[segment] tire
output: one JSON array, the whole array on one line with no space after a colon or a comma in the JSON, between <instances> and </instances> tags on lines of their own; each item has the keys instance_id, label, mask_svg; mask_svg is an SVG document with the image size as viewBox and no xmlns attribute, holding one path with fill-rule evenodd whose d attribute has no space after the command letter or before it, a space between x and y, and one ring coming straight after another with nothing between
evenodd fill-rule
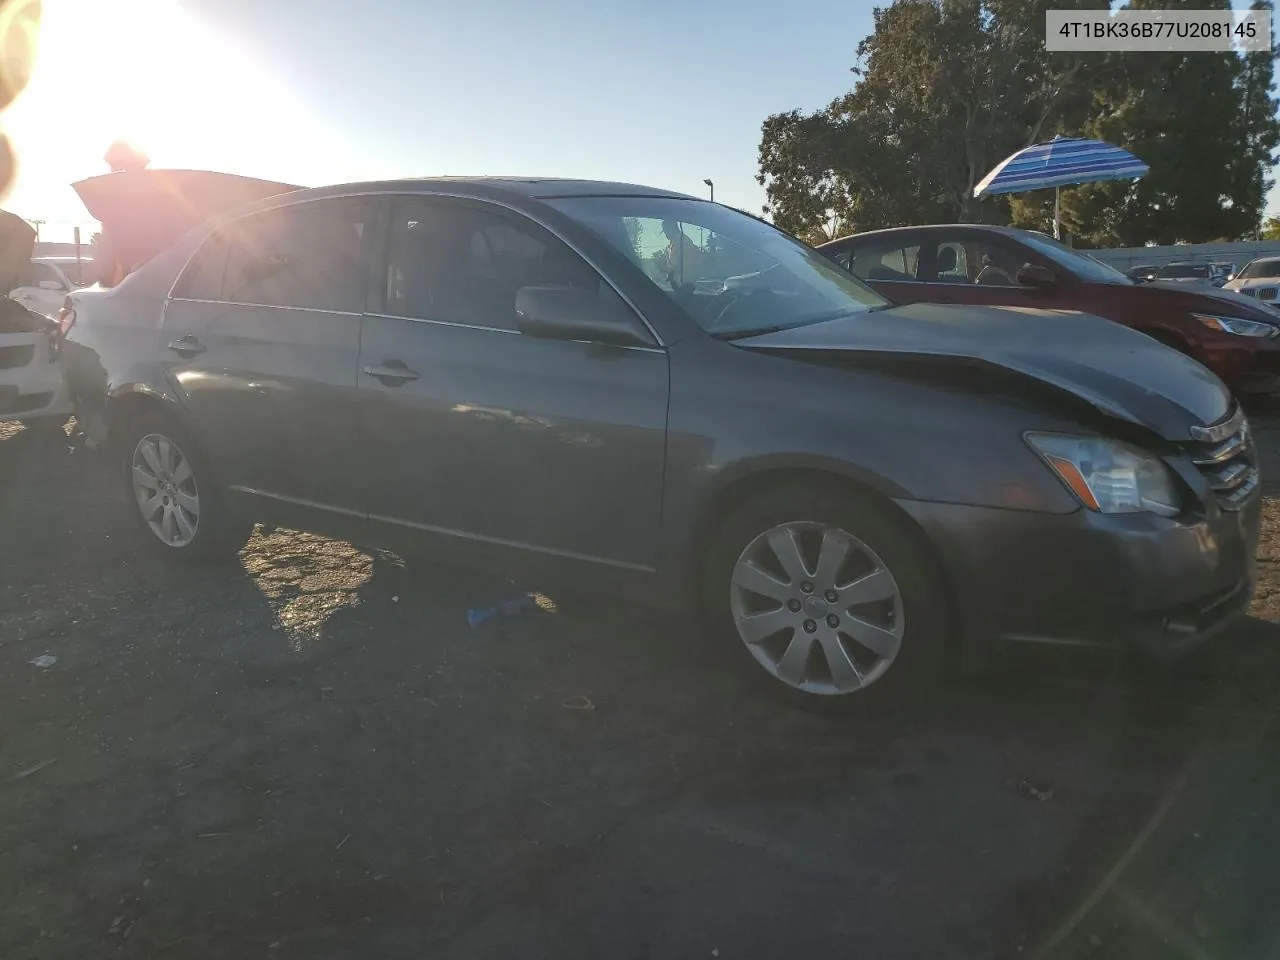
<instances>
[{"instance_id":1,"label":"tire","mask_svg":"<svg viewBox=\"0 0 1280 960\"><path fill-rule=\"evenodd\" d=\"M823 709L908 700L929 689L943 668L952 609L945 583L921 535L887 506L834 486L814 485L780 486L744 501L725 518L709 545L702 592L703 613L717 633L735 647L760 680L804 707ZM844 544L844 561L833 573L822 557L825 542L834 558ZM799 545L790 564L784 565L773 543ZM803 578L787 574L797 560L804 565ZM751 615L763 618L739 627Z\"/></svg>"},{"instance_id":2,"label":"tire","mask_svg":"<svg viewBox=\"0 0 1280 960\"><path fill-rule=\"evenodd\" d=\"M151 411L132 418L123 432L119 461L127 504L141 538L168 559L195 562L229 559L245 544L252 529L251 524L230 515L198 446L190 435L174 418ZM143 498L150 489L161 502L148 512ZM154 486L147 488L148 479Z\"/></svg>"}]
</instances>

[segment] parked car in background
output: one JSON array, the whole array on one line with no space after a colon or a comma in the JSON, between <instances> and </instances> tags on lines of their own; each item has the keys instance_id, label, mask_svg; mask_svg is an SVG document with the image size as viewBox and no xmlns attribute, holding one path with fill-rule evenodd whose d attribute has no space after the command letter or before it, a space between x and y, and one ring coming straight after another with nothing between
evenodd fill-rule
<instances>
[{"instance_id":1,"label":"parked car in background","mask_svg":"<svg viewBox=\"0 0 1280 960\"><path fill-rule=\"evenodd\" d=\"M74 289L88 285L94 281L92 260L77 261L73 258L37 258L29 261L16 286L8 295L28 308L48 317L55 318L67 295Z\"/></svg>"},{"instance_id":2,"label":"parked car in background","mask_svg":"<svg viewBox=\"0 0 1280 960\"><path fill-rule=\"evenodd\" d=\"M1155 279L1172 283L1195 285L1213 285L1213 281L1218 278L1218 272L1211 264L1185 261L1177 261L1163 265L1157 272Z\"/></svg>"},{"instance_id":3,"label":"parked car in background","mask_svg":"<svg viewBox=\"0 0 1280 960\"><path fill-rule=\"evenodd\" d=\"M1221 279L1220 286L1234 279L1238 271L1238 265L1232 262L1215 262L1210 265L1216 269Z\"/></svg>"},{"instance_id":4,"label":"parked car in background","mask_svg":"<svg viewBox=\"0 0 1280 960\"><path fill-rule=\"evenodd\" d=\"M1280 390L1280 314L1236 293L1199 283L1190 285L1163 281L1137 284L1104 263L1037 232L982 225L935 225L881 230L834 240L818 248L896 303L933 302L1015 306L1088 312L1139 330L1204 363L1237 391L1272 392ZM1077 316L1061 316L1062 324L1076 324Z\"/></svg>"},{"instance_id":5,"label":"parked car in background","mask_svg":"<svg viewBox=\"0 0 1280 960\"><path fill-rule=\"evenodd\" d=\"M1124 273L1128 278L1136 282L1148 282L1155 279L1159 269L1156 265L1138 265L1131 268Z\"/></svg>"},{"instance_id":6,"label":"parked car in background","mask_svg":"<svg viewBox=\"0 0 1280 960\"><path fill-rule=\"evenodd\" d=\"M34 231L25 220L6 211L0 211L0 281L7 296L0 297L0 420L20 420L32 427L47 427L52 431L64 426L71 412L63 365L58 354L59 327L55 321L29 306L20 295L24 289L22 281L33 279L30 258L35 239ZM68 294L65 289L59 293L59 302Z\"/></svg>"},{"instance_id":7,"label":"parked car in background","mask_svg":"<svg viewBox=\"0 0 1280 960\"><path fill-rule=\"evenodd\" d=\"M256 518L393 547L427 545L454 559L473 553L531 577L554 575L702 610L714 630L782 689L813 701L913 686L931 677L951 652L978 662L1008 642L1133 643L1158 656L1176 656L1241 615L1249 600L1260 509L1256 459L1242 413L1212 373L1145 336L1096 318L1030 310L890 303L823 256L753 217L699 199L621 183L484 178L369 183L298 192L234 211L195 230L111 288L73 292L65 344L79 419L93 441L111 449L141 538L173 560L235 553Z\"/></svg>"},{"instance_id":8,"label":"parked car in background","mask_svg":"<svg viewBox=\"0 0 1280 960\"><path fill-rule=\"evenodd\" d=\"M1230 281L1225 285L1225 289L1231 290L1267 303L1274 303L1277 299L1277 293L1280 289L1280 256L1258 257L1251 261Z\"/></svg>"}]
</instances>

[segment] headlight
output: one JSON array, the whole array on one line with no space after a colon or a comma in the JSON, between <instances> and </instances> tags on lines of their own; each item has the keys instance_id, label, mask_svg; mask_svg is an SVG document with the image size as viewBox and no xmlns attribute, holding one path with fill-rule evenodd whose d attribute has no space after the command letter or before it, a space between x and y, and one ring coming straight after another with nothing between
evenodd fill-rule
<instances>
[{"instance_id":1,"label":"headlight","mask_svg":"<svg viewBox=\"0 0 1280 960\"><path fill-rule=\"evenodd\" d=\"M1123 443L1096 437L1040 433L1027 433L1026 440L1071 491L1086 507L1104 514L1151 512L1163 516L1172 516L1182 512L1172 473L1159 458Z\"/></svg>"},{"instance_id":2,"label":"headlight","mask_svg":"<svg viewBox=\"0 0 1280 960\"><path fill-rule=\"evenodd\" d=\"M1272 324L1239 318L1193 313L1192 315L1200 322L1211 329L1242 336L1254 337L1273 338L1280 332L1279 328Z\"/></svg>"}]
</instances>

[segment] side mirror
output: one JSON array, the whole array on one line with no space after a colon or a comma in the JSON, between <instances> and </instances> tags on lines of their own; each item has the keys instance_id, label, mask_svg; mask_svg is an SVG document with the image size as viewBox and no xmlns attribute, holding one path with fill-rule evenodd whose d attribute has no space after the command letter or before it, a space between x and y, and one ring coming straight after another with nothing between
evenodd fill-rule
<instances>
[{"instance_id":1,"label":"side mirror","mask_svg":"<svg viewBox=\"0 0 1280 960\"><path fill-rule=\"evenodd\" d=\"M1046 267L1036 264L1025 264L1017 271L1016 280L1020 285L1045 290L1051 289L1057 286L1058 280L1053 271Z\"/></svg>"},{"instance_id":2,"label":"side mirror","mask_svg":"<svg viewBox=\"0 0 1280 960\"><path fill-rule=\"evenodd\" d=\"M621 346L652 346L653 342L646 329L631 309L609 290L611 296L607 299L581 288L548 285L521 287L515 299L517 326L526 335L549 339L586 341Z\"/></svg>"},{"instance_id":3,"label":"side mirror","mask_svg":"<svg viewBox=\"0 0 1280 960\"><path fill-rule=\"evenodd\" d=\"M39 289L54 291L65 291L66 288L59 281L51 280L43 280L38 283Z\"/></svg>"}]
</instances>

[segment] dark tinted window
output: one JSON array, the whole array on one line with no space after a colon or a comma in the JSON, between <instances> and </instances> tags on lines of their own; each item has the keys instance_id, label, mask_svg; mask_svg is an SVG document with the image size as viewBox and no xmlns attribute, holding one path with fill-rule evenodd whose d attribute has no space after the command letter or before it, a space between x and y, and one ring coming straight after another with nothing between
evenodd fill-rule
<instances>
[{"instance_id":1,"label":"dark tinted window","mask_svg":"<svg viewBox=\"0 0 1280 960\"><path fill-rule=\"evenodd\" d=\"M203 245L178 286L177 295L193 298L275 306L362 312L364 296L364 243L373 206L359 199L335 199L305 203L246 217L223 228Z\"/></svg>"},{"instance_id":2,"label":"dark tinted window","mask_svg":"<svg viewBox=\"0 0 1280 960\"><path fill-rule=\"evenodd\" d=\"M386 311L389 315L437 320L504 329L516 330L515 299L520 287L542 285L572 286L596 292L603 297L616 296L591 266L560 241L528 221L472 206L417 200L401 200L394 205L386 274Z\"/></svg>"},{"instance_id":3,"label":"dark tinted window","mask_svg":"<svg viewBox=\"0 0 1280 960\"><path fill-rule=\"evenodd\" d=\"M1210 274L1210 266L1201 264L1170 264L1161 268L1158 275L1161 278L1188 279L1207 278Z\"/></svg>"}]
</instances>

